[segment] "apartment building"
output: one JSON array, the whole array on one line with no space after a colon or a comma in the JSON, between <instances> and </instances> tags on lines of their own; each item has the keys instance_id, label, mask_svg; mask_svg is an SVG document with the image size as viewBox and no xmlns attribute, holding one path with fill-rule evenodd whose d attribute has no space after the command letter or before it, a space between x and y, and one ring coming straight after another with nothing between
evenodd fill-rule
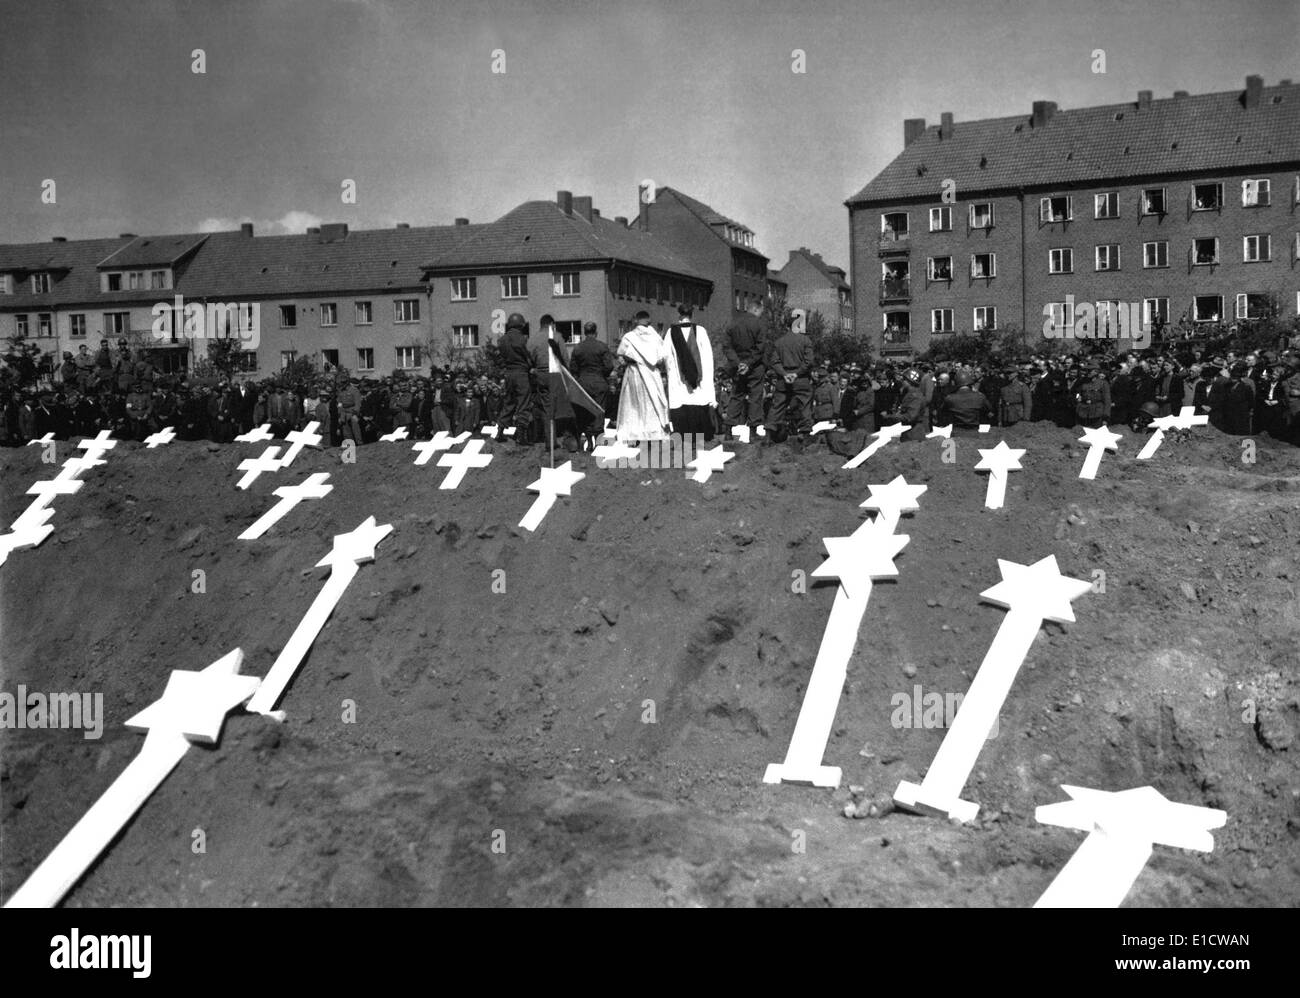
<instances>
[{"instance_id":1,"label":"apartment building","mask_svg":"<svg viewBox=\"0 0 1300 998\"><path fill-rule=\"evenodd\" d=\"M804 247L789 251L789 259L778 274L787 286L787 302L791 308L803 308L807 313L820 312L827 324L828 329L852 334L854 330L852 292L843 269L829 264L819 255Z\"/></svg>"}]
</instances>

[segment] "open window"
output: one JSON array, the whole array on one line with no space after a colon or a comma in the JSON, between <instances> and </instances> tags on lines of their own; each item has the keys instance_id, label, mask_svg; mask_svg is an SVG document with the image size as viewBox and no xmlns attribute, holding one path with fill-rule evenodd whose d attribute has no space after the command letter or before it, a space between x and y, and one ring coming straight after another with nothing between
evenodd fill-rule
<instances>
[{"instance_id":1,"label":"open window","mask_svg":"<svg viewBox=\"0 0 1300 998\"><path fill-rule=\"evenodd\" d=\"M1197 211L1216 211L1221 210L1223 203L1223 184L1217 182L1194 184L1192 195L1192 210Z\"/></svg>"},{"instance_id":2,"label":"open window","mask_svg":"<svg viewBox=\"0 0 1300 998\"><path fill-rule=\"evenodd\" d=\"M1072 196L1054 196L1040 198L1040 223L1066 222L1073 219Z\"/></svg>"},{"instance_id":3,"label":"open window","mask_svg":"<svg viewBox=\"0 0 1300 998\"><path fill-rule=\"evenodd\" d=\"M1193 321L1199 323L1212 323L1221 321L1222 315L1222 296L1214 295L1200 295L1193 298Z\"/></svg>"}]
</instances>

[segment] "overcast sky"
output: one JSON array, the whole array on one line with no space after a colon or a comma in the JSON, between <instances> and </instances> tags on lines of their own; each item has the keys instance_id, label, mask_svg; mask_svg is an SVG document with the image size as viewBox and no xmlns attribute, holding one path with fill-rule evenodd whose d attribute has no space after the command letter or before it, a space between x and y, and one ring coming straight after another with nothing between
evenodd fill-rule
<instances>
[{"instance_id":1,"label":"overcast sky","mask_svg":"<svg viewBox=\"0 0 1300 998\"><path fill-rule=\"evenodd\" d=\"M192 231L254 221L261 233L296 231L321 221L345 221L355 228L492 220L524 200L552 198L558 188L589 195L606 216L635 214L637 183L645 177L681 189L755 230L759 247L779 270L790 248L807 245L848 269L846 200L901 151L903 118L954 113L956 121L1028 113L1033 99L1053 99L1063 108L1133 100L1138 90L1208 92L1242 88L1246 74L1300 79L1300 4L1292 0L1232 0L876 2L869 0L697 0L693 2L320 0L97 2L0 0L0 242ZM55 179L57 204L41 204L41 183ZM357 204L341 203L343 180L357 182ZM806 53L806 73L791 72L793 49ZM206 54L206 74L192 73L192 50ZM1091 72L1097 48L1105 50L1105 74ZM505 52L505 74L491 72L496 49Z\"/></svg>"}]
</instances>

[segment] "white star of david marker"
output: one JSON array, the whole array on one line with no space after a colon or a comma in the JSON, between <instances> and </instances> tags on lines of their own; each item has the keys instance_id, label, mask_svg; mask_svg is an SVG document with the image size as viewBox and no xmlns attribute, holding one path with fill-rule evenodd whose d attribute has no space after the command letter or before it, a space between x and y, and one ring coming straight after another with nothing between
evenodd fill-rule
<instances>
[{"instance_id":1,"label":"white star of david marker","mask_svg":"<svg viewBox=\"0 0 1300 998\"><path fill-rule=\"evenodd\" d=\"M533 532L560 495L566 496L570 495L572 486L584 478L585 474L574 471L570 460L556 468L540 468L540 479L527 486L528 489L539 493L529 510L520 522L519 526Z\"/></svg>"},{"instance_id":2,"label":"white star of david marker","mask_svg":"<svg viewBox=\"0 0 1300 998\"><path fill-rule=\"evenodd\" d=\"M993 449L978 449L981 459L974 468L978 471L985 470L990 472L986 493L985 507L991 509L998 509L1004 506L1007 473L1012 470L1022 470L1019 460L1027 452L1023 449L1013 449L1008 447L1003 440Z\"/></svg>"},{"instance_id":3,"label":"white star of david marker","mask_svg":"<svg viewBox=\"0 0 1300 998\"><path fill-rule=\"evenodd\" d=\"M926 439L941 438L951 438L953 429L953 425L949 424L942 427L935 427L927 434Z\"/></svg>"},{"instance_id":4,"label":"white star of david marker","mask_svg":"<svg viewBox=\"0 0 1300 998\"><path fill-rule=\"evenodd\" d=\"M398 427L390 433L381 435L379 439L382 442L398 442L408 438L409 434L406 426L403 425Z\"/></svg>"},{"instance_id":5,"label":"white star of david marker","mask_svg":"<svg viewBox=\"0 0 1300 998\"><path fill-rule=\"evenodd\" d=\"M979 810L979 804L962 800L959 796L1044 619L1062 623L1075 621L1070 602L1091 590L1091 582L1061 576L1054 555L1027 566L999 559L1002 581L980 594L983 599L1009 608L921 785L903 781L898 787L893 798L901 806L918 812L943 814L965 823L973 819Z\"/></svg>"},{"instance_id":6,"label":"white star of david marker","mask_svg":"<svg viewBox=\"0 0 1300 998\"><path fill-rule=\"evenodd\" d=\"M1041 823L1090 833L1033 907L1038 908L1086 908L1119 907L1151 855L1156 844L1206 852L1213 851L1214 842L1210 830L1224 826L1228 815L1222 810L1171 802L1151 786L1110 793L1062 784L1071 801L1036 807L1035 819Z\"/></svg>"},{"instance_id":7,"label":"white star of david marker","mask_svg":"<svg viewBox=\"0 0 1300 998\"><path fill-rule=\"evenodd\" d=\"M437 462L438 466L451 469L439 486L440 490L454 489L460 484L469 468L484 468L490 463L493 455L481 453L486 442L480 439L469 440L462 451L454 453L444 453Z\"/></svg>"},{"instance_id":8,"label":"white star of david marker","mask_svg":"<svg viewBox=\"0 0 1300 998\"><path fill-rule=\"evenodd\" d=\"M833 421L819 421L813 425L810 432L810 436L815 435L821 432L829 431L835 429L837 424Z\"/></svg>"},{"instance_id":9,"label":"white star of david marker","mask_svg":"<svg viewBox=\"0 0 1300 998\"><path fill-rule=\"evenodd\" d=\"M413 444L412 450L420 452L412 464L419 465L424 465L428 463L434 454L450 449L463 443L471 437L469 431L465 431L454 437L446 431L437 431L431 440L425 441L419 441Z\"/></svg>"},{"instance_id":10,"label":"white star of david marker","mask_svg":"<svg viewBox=\"0 0 1300 998\"><path fill-rule=\"evenodd\" d=\"M267 441L274 439L274 435L270 430L270 423L260 426L246 433L241 434L234 437L235 442L252 443Z\"/></svg>"},{"instance_id":11,"label":"white star of david marker","mask_svg":"<svg viewBox=\"0 0 1300 998\"><path fill-rule=\"evenodd\" d=\"M391 524L379 525L371 515L354 530L334 537L331 551L315 567L330 567L331 575L283 648L247 706L248 712L259 713L283 721L285 714L274 709L346 589L358 573L360 564L375 560L377 545L394 530Z\"/></svg>"},{"instance_id":12,"label":"white star of david marker","mask_svg":"<svg viewBox=\"0 0 1300 998\"><path fill-rule=\"evenodd\" d=\"M873 579L897 575L893 560L910 539L905 535L896 535L883 520L864 522L849 538L823 538L831 557L813 573L815 577L837 577L840 581L784 762L767 766L764 783L793 782L825 787L838 787L842 773L839 767L824 766L822 762L862 618L871 594Z\"/></svg>"},{"instance_id":13,"label":"white star of david marker","mask_svg":"<svg viewBox=\"0 0 1300 998\"><path fill-rule=\"evenodd\" d=\"M125 722L128 727L148 731L141 751L6 903L5 908L52 907L66 894L184 756L192 741L217 742L226 714L250 696L260 683L256 677L239 675L242 653L238 648L199 672L172 671L162 698Z\"/></svg>"},{"instance_id":14,"label":"white star of david marker","mask_svg":"<svg viewBox=\"0 0 1300 998\"><path fill-rule=\"evenodd\" d=\"M251 540L261 537L268 529L282 518L300 502L309 498L322 498L332 490L334 486L323 483L330 477L328 473L316 473L309 476L304 482L297 485L277 488L273 493L280 501L272 507L242 533L238 539Z\"/></svg>"},{"instance_id":15,"label":"white star of david marker","mask_svg":"<svg viewBox=\"0 0 1300 998\"><path fill-rule=\"evenodd\" d=\"M841 469L848 469L857 468L878 450L889 443L898 439L911 428L908 424L897 423L888 425L873 433L873 441L857 455L843 465Z\"/></svg>"},{"instance_id":16,"label":"white star of david marker","mask_svg":"<svg viewBox=\"0 0 1300 998\"><path fill-rule=\"evenodd\" d=\"M271 473L279 471L282 467L278 455L281 449L277 446L265 448L260 457L244 459L236 468L245 473L237 483L237 489L246 490L263 473Z\"/></svg>"},{"instance_id":17,"label":"white star of david marker","mask_svg":"<svg viewBox=\"0 0 1300 998\"><path fill-rule=\"evenodd\" d=\"M29 440L25 446L44 445L54 442L54 436L53 432L48 432L41 437L41 438Z\"/></svg>"},{"instance_id":18,"label":"white star of david marker","mask_svg":"<svg viewBox=\"0 0 1300 998\"><path fill-rule=\"evenodd\" d=\"M1097 428L1084 428L1084 434L1079 440L1089 445L1089 449L1078 477L1082 479L1095 479L1104 451L1108 450L1114 452L1118 450L1118 442L1122 439L1122 435L1113 431L1104 425Z\"/></svg>"},{"instance_id":19,"label":"white star of david marker","mask_svg":"<svg viewBox=\"0 0 1300 998\"><path fill-rule=\"evenodd\" d=\"M321 426L318 421L311 421L300 431L292 431L286 434L285 439L290 445L287 451L281 459L281 467L289 467L305 446L319 447L323 437L315 431Z\"/></svg>"},{"instance_id":20,"label":"white star of david marker","mask_svg":"<svg viewBox=\"0 0 1300 998\"><path fill-rule=\"evenodd\" d=\"M603 469L619 466L619 462L628 462L638 459L640 455L640 448L627 444L620 443L615 439L609 442L600 444L592 450L592 456L596 459L597 467Z\"/></svg>"},{"instance_id":21,"label":"white star of david marker","mask_svg":"<svg viewBox=\"0 0 1300 998\"><path fill-rule=\"evenodd\" d=\"M715 471L721 472L726 462L732 459L736 455L724 451L723 445L719 444L715 447L707 450L698 450L694 459L686 464L687 469L694 469L694 474L690 476L693 481L701 483L707 482Z\"/></svg>"},{"instance_id":22,"label":"white star of david marker","mask_svg":"<svg viewBox=\"0 0 1300 998\"><path fill-rule=\"evenodd\" d=\"M879 514L877 520L890 531L896 528L902 513L919 510L918 498L927 491L927 485L911 485L900 475L886 485L869 485L870 497L860 504L860 508L877 510Z\"/></svg>"},{"instance_id":23,"label":"white star of david marker","mask_svg":"<svg viewBox=\"0 0 1300 998\"><path fill-rule=\"evenodd\" d=\"M175 437L174 427L169 426L164 428L160 431L152 434L145 439L144 443L148 449L154 449L158 446L170 443Z\"/></svg>"}]
</instances>

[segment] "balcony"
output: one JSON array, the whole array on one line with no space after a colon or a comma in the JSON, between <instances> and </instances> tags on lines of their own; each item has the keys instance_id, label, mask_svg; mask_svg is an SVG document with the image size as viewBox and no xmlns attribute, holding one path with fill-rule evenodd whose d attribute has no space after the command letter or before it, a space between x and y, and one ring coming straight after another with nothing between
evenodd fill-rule
<instances>
[{"instance_id":1,"label":"balcony","mask_svg":"<svg viewBox=\"0 0 1300 998\"><path fill-rule=\"evenodd\" d=\"M910 253L909 233L905 231L899 232L891 230L887 230L880 235L878 242L878 248L880 256Z\"/></svg>"},{"instance_id":2,"label":"balcony","mask_svg":"<svg viewBox=\"0 0 1300 998\"><path fill-rule=\"evenodd\" d=\"M893 301L905 301L910 300L910 278L905 276L887 277L880 282L880 291L879 298L881 303Z\"/></svg>"}]
</instances>

